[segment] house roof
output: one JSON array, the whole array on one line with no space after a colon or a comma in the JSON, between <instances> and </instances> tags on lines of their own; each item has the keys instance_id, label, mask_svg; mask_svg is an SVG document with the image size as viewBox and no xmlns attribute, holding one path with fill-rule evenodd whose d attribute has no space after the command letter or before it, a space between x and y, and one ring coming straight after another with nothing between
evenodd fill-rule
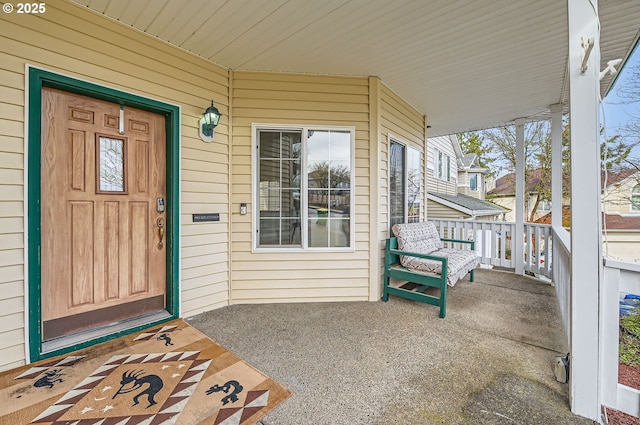
<instances>
[{"instance_id":1,"label":"house roof","mask_svg":"<svg viewBox=\"0 0 640 425\"><path fill-rule=\"evenodd\" d=\"M611 170L607 171L606 176L606 182L607 186L618 184L635 174L640 174L640 173L636 168L628 169ZM601 174L601 181L602 187L604 187L605 181L605 173L604 170Z\"/></svg>"},{"instance_id":2,"label":"house roof","mask_svg":"<svg viewBox=\"0 0 640 425\"><path fill-rule=\"evenodd\" d=\"M434 192L428 192L428 199L473 216L478 216L495 215L511 211L508 209L490 202L477 199L460 193L453 195Z\"/></svg>"},{"instance_id":3,"label":"house roof","mask_svg":"<svg viewBox=\"0 0 640 425\"><path fill-rule=\"evenodd\" d=\"M607 230L619 230L640 229L640 216L624 216L617 214L604 214L603 212L602 217L605 222ZM563 227L570 227L571 215L571 210L570 206L563 206L562 211L562 223ZM535 223L542 224L551 224L551 213L548 213L536 220Z\"/></svg>"},{"instance_id":4,"label":"house roof","mask_svg":"<svg viewBox=\"0 0 640 425\"><path fill-rule=\"evenodd\" d=\"M495 183L495 188L488 192L487 195L491 197L504 196L515 196L515 173L511 173L497 179ZM640 174L640 172L636 169L618 169L618 170L609 170L606 175L606 184L609 186L619 183L635 174ZM536 188L540 181L543 175L543 170L539 169L532 171L529 177L526 181L525 191L529 193L534 193ZM601 184L604 188L605 180L605 173L601 172ZM563 177L568 180L568 175Z\"/></svg>"},{"instance_id":5,"label":"house roof","mask_svg":"<svg viewBox=\"0 0 640 425\"><path fill-rule=\"evenodd\" d=\"M568 24L567 1L551 0L495 0L482 2L441 0L329 0L319 1L297 0L69 0L77 4L232 70L355 76L377 76L391 89L428 118L430 137L505 125L518 118L538 119L548 117L549 104L566 103L568 95ZM636 0L600 0L598 4L600 29L601 69L612 59L628 57L639 36L640 10ZM600 84L604 93L611 86L612 76L607 75Z\"/></svg>"},{"instance_id":6,"label":"house roof","mask_svg":"<svg viewBox=\"0 0 640 425\"><path fill-rule=\"evenodd\" d=\"M469 153L463 156L461 160L462 162L463 167L468 168L473 166L476 159L477 159L478 155Z\"/></svg>"},{"instance_id":7,"label":"house roof","mask_svg":"<svg viewBox=\"0 0 640 425\"><path fill-rule=\"evenodd\" d=\"M515 196L515 173L510 173L497 179L495 183L495 188L488 192L487 193L488 196ZM529 193L535 192L535 188L539 185L543 175L543 170L538 169L536 170L532 170L529 177L525 182L525 191Z\"/></svg>"}]
</instances>

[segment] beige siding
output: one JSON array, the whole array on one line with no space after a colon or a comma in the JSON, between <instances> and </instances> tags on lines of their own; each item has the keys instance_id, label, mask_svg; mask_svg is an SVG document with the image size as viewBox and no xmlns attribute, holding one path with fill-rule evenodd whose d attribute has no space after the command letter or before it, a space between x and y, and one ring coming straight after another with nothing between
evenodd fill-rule
<instances>
[{"instance_id":1,"label":"beige siding","mask_svg":"<svg viewBox=\"0 0 640 425\"><path fill-rule=\"evenodd\" d=\"M389 137L392 136L416 149L422 153L423 163L423 173L425 173L425 117L417 111L390 89L383 84L381 92L381 127L380 142L382 146L381 176L382 184L380 189L384 196L381 206L381 238L386 239L389 235L389 228L388 181L389 175L388 158L389 152L388 145Z\"/></svg>"},{"instance_id":2,"label":"beige siding","mask_svg":"<svg viewBox=\"0 0 640 425\"><path fill-rule=\"evenodd\" d=\"M607 243L603 243L603 254L609 258L630 262L640 263L640 230L636 229L630 229L626 230L609 230L605 233L603 231L603 242L606 241Z\"/></svg>"},{"instance_id":3,"label":"beige siding","mask_svg":"<svg viewBox=\"0 0 640 425\"><path fill-rule=\"evenodd\" d=\"M615 185L609 185L606 192L603 191L602 200L603 209L606 209L606 212L610 214L640 214L640 211L632 209L631 198L633 187L638 184L638 177L630 177Z\"/></svg>"},{"instance_id":4,"label":"beige siding","mask_svg":"<svg viewBox=\"0 0 640 425\"><path fill-rule=\"evenodd\" d=\"M370 218L369 151L369 90L367 78L353 78L261 73L234 72L232 80L233 118L232 166L231 233L232 268L231 273L231 303L253 303L315 301L369 300L369 228ZM252 124L267 124L330 125L355 127L355 252L295 252L291 253L273 252L252 252L252 219L256 209L252 204ZM248 203L248 215L239 215L240 203Z\"/></svg>"},{"instance_id":5,"label":"beige siding","mask_svg":"<svg viewBox=\"0 0 640 425\"><path fill-rule=\"evenodd\" d=\"M88 81L181 106L181 173L182 197L181 242L181 287L182 315L187 316L227 304L229 191L228 170L228 71L93 13L84 8L63 2L47 3L47 13L35 16L0 15L0 339L5 342L0 350L0 370L24 363L24 308L25 286L24 255L24 168L25 64L33 65ZM207 145L198 139L196 121L210 103L211 97L223 114L222 124L216 129L216 141ZM221 212L220 223L204 224L191 224L191 212Z\"/></svg>"},{"instance_id":6,"label":"beige siding","mask_svg":"<svg viewBox=\"0 0 640 425\"><path fill-rule=\"evenodd\" d=\"M447 194L457 194L457 162L454 148L448 136L440 136L427 139L427 171L426 175L427 179L427 191L431 192ZM451 177L451 181L445 181L435 177L435 157L434 152L437 149L446 154L451 158L450 169Z\"/></svg>"},{"instance_id":7,"label":"beige siding","mask_svg":"<svg viewBox=\"0 0 640 425\"><path fill-rule=\"evenodd\" d=\"M426 171L425 167L426 161L425 149L426 141L426 128L425 117L385 85L381 83L380 94L380 133L379 137L380 151L380 168L379 211L380 219L379 231L380 249L377 257L380 266L379 273L379 287L381 288L383 283L384 249L384 241L390 236L389 215L389 137L392 136L402 142L407 144L422 153L422 163L423 176ZM423 192L422 199L426 201L426 189L423 184ZM423 220L425 212L423 207Z\"/></svg>"},{"instance_id":8,"label":"beige siding","mask_svg":"<svg viewBox=\"0 0 640 425\"><path fill-rule=\"evenodd\" d=\"M470 215L466 214L462 212L436 202L429 200L427 204L427 219L436 218L440 218L463 219L470 218Z\"/></svg>"}]
</instances>

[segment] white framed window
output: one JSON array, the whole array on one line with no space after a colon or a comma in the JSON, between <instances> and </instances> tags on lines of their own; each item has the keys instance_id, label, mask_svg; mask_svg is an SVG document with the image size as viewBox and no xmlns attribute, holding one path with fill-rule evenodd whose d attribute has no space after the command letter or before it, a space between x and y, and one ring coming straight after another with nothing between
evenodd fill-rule
<instances>
[{"instance_id":1,"label":"white framed window","mask_svg":"<svg viewBox=\"0 0 640 425\"><path fill-rule=\"evenodd\" d=\"M417 222L422 220L424 205L424 195L423 186L424 176L422 166L422 153L418 150L391 137L389 137L389 188L390 228L397 223Z\"/></svg>"},{"instance_id":2,"label":"white framed window","mask_svg":"<svg viewBox=\"0 0 640 425\"><path fill-rule=\"evenodd\" d=\"M254 148L254 201L258 211L254 219L254 250L292 249L342 250L353 248L353 219L354 155L355 130L351 127L334 127L271 125L253 125Z\"/></svg>"},{"instance_id":3,"label":"white framed window","mask_svg":"<svg viewBox=\"0 0 640 425\"><path fill-rule=\"evenodd\" d=\"M439 150L434 148L434 160L435 164L434 175L437 179L443 180L448 182L451 181L451 160L450 156Z\"/></svg>"},{"instance_id":4,"label":"white framed window","mask_svg":"<svg viewBox=\"0 0 640 425\"><path fill-rule=\"evenodd\" d=\"M631 195L631 210L634 211L640 211L640 185L636 185L632 188Z\"/></svg>"},{"instance_id":5,"label":"white framed window","mask_svg":"<svg viewBox=\"0 0 640 425\"><path fill-rule=\"evenodd\" d=\"M537 211L551 211L551 201L547 200L540 200L538 204Z\"/></svg>"},{"instance_id":6,"label":"white framed window","mask_svg":"<svg viewBox=\"0 0 640 425\"><path fill-rule=\"evenodd\" d=\"M469 189L472 191L477 191L478 189L478 174L476 173L471 173L469 176Z\"/></svg>"}]
</instances>

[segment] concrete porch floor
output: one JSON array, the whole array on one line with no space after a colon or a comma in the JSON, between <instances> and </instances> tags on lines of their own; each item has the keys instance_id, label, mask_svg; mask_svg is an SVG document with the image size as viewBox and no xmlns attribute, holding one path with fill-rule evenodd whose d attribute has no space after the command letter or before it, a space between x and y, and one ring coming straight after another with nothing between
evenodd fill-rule
<instances>
[{"instance_id":1,"label":"concrete porch floor","mask_svg":"<svg viewBox=\"0 0 640 425\"><path fill-rule=\"evenodd\" d=\"M188 318L189 322L228 349L292 390L293 396L262 419L263 425L455 424L540 425L544 424L567 425L595 424L589 420L572 415L568 406L568 385L556 382L553 373L553 359L567 351L553 287L536 279L499 271L478 270L473 284L466 278L449 291L447 317L439 320L437 307L393 297L387 302L300 303L292 304L236 305Z\"/></svg>"}]
</instances>

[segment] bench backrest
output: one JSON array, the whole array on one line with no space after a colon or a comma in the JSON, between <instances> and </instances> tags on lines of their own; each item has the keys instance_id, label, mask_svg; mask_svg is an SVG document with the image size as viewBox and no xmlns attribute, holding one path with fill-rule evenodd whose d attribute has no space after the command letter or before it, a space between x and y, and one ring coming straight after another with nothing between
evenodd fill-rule
<instances>
[{"instance_id":1,"label":"bench backrest","mask_svg":"<svg viewBox=\"0 0 640 425\"><path fill-rule=\"evenodd\" d=\"M436 226L431 222L421 222L417 223L411 223L397 224L393 225L392 230L397 239L398 247L400 250L427 254L443 248L443 244L438 233Z\"/></svg>"}]
</instances>

